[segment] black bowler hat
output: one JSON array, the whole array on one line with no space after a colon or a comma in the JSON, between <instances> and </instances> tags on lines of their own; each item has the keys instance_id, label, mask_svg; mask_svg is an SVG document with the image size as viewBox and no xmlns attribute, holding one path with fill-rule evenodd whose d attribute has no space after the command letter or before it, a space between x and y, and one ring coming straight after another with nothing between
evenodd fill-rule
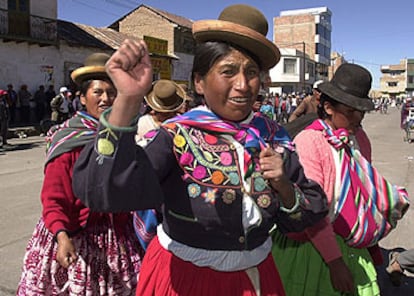
<instances>
[{"instance_id":1,"label":"black bowler hat","mask_svg":"<svg viewBox=\"0 0 414 296\"><path fill-rule=\"evenodd\" d=\"M368 97L369 92L372 84L372 77L369 71L361 66L354 64L347 63L341 65L336 71L332 79L328 82L323 82L318 85L319 90L333 99L337 101L360 111L369 111L374 109L374 105L371 98Z\"/></svg>"}]
</instances>

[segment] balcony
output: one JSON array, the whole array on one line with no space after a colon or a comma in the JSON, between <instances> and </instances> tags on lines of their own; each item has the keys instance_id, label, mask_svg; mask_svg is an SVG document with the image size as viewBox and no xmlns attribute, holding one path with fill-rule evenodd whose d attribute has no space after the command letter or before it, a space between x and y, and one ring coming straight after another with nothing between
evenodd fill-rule
<instances>
[{"instance_id":1,"label":"balcony","mask_svg":"<svg viewBox=\"0 0 414 296\"><path fill-rule=\"evenodd\" d=\"M42 17L8 10L0 9L0 37L5 42L15 41L16 42L28 42L32 44L39 44L40 46L57 45L57 20Z\"/></svg>"}]
</instances>

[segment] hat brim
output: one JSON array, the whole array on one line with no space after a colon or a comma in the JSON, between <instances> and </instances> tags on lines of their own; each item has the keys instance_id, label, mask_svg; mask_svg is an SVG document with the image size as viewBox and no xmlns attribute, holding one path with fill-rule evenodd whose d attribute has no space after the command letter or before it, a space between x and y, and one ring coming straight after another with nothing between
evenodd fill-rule
<instances>
[{"instance_id":1,"label":"hat brim","mask_svg":"<svg viewBox=\"0 0 414 296\"><path fill-rule=\"evenodd\" d=\"M214 41L222 41L231 43L247 50L257 56L260 61L261 65L264 70L267 70L275 66L280 61L280 52L276 45L270 41L264 36L256 31L247 27L231 22L219 20L201 20L193 23L192 30L194 39L199 42Z\"/></svg>"},{"instance_id":2,"label":"hat brim","mask_svg":"<svg viewBox=\"0 0 414 296\"><path fill-rule=\"evenodd\" d=\"M366 111L370 111L374 109L374 104L371 99L372 98L366 97L361 97L355 96L346 92L330 82L323 82L318 85L318 89L323 93L324 93L333 99L341 103L351 107L357 110L365 112Z\"/></svg>"},{"instance_id":3,"label":"hat brim","mask_svg":"<svg viewBox=\"0 0 414 296\"><path fill-rule=\"evenodd\" d=\"M83 81L91 79L101 79L105 78L109 79L109 77L107 73L106 72L105 66L85 66L74 70L71 74L72 79L77 85L81 85Z\"/></svg>"}]
</instances>

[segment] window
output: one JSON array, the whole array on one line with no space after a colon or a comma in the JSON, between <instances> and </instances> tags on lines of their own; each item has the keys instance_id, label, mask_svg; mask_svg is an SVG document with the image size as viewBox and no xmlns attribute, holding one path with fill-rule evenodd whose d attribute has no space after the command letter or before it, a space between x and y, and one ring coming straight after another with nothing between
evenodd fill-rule
<instances>
[{"instance_id":1,"label":"window","mask_svg":"<svg viewBox=\"0 0 414 296\"><path fill-rule=\"evenodd\" d=\"M284 61L284 69L283 69L285 74L296 74L296 66L297 60L295 59L289 58L285 58Z\"/></svg>"},{"instance_id":2,"label":"window","mask_svg":"<svg viewBox=\"0 0 414 296\"><path fill-rule=\"evenodd\" d=\"M8 20L9 34L13 35L22 36L30 36L30 7L29 9L30 4L29 0L8 0Z\"/></svg>"},{"instance_id":3,"label":"window","mask_svg":"<svg viewBox=\"0 0 414 296\"><path fill-rule=\"evenodd\" d=\"M28 13L29 13L29 0L8 0L8 10L21 12Z\"/></svg>"},{"instance_id":4,"label":"window","mask_svg":"<svg viewBox=\"0 0 414 296\"><path fill-rule=\"evenodd\" d=\"M412 75L408 75L408 83L413 84L414 82L414 76Z\"/></svg>"},{"instance_id":5,"label":"window","mask_svg":"<svg viewBox=\"0 0 414 296\"><path fill-rule=\"evenodd\" d=\"M398 84L398 82L388 82L388 86L391 87L396 87Z\"/></svg>"},{"instance_id":6,"label":"window","mask_svg":"<svg viewBox=\"0 0 414 296\"><path fill-rule=\"evenodd\" d=\"M309 77L314 77L315 71L314 64L309 62L308 61L306 70L305 72L309 74Z\"/></svg>"}]
</instances>

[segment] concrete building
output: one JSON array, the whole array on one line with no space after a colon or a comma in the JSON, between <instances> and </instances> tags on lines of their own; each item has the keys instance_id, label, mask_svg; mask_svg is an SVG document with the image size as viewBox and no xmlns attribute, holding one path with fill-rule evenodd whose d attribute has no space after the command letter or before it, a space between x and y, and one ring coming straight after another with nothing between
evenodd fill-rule
<instances>
[{"instance_id":1,"label":"concrete building","mask_svg":"<svg viewBox=\"0 0 414 296\"><path fill-rule=\"evenodd\" d=\"M167 79L171 79L177 82L182 83L189 84L191 79L191 72L194 54L195 41L192 36L192 21L184 17L178 16L165 11L142 4L135 9L112 24L109 27L118 31L144 39L147 43L151 52L155 54L151 58L155 75L154 80L162 78Z\"/></svg>"},{"instance_id":2,"label":"concrete building","mask_svg":"<svg viewBox=\"0 0 414 296\"><path fill-rule=\"evenodd\" d=\"M282 53L281 61L274 71L272 68L272 82L275 81L282 85L286 85L286 89L294 89L294 91L309 91L314 81L328 78L328 69L330 65L331 57L331 20L332 12L326 7L281 11L279 17L275 17L273 21L273 41L282 51L289 55L285 58ZM295 81L289 81L292 77L292 73L289 73L289 69L295 69ZM294 49L296 52L292 56L292 51L286 49Z\"/></svg>"},{"instance_id":3,"label":"concrete building","mask_svg":"<svg viewBox=\"0 0 414 296\"><path fill-rule=\"evenodd\" d=\"M402 59L399 64L389 65L381 65L381 71L382 75L380 78L380 90L383 96L394 98L399 97L414 96L414 59Z\"/></svg>"}]
</instances>

